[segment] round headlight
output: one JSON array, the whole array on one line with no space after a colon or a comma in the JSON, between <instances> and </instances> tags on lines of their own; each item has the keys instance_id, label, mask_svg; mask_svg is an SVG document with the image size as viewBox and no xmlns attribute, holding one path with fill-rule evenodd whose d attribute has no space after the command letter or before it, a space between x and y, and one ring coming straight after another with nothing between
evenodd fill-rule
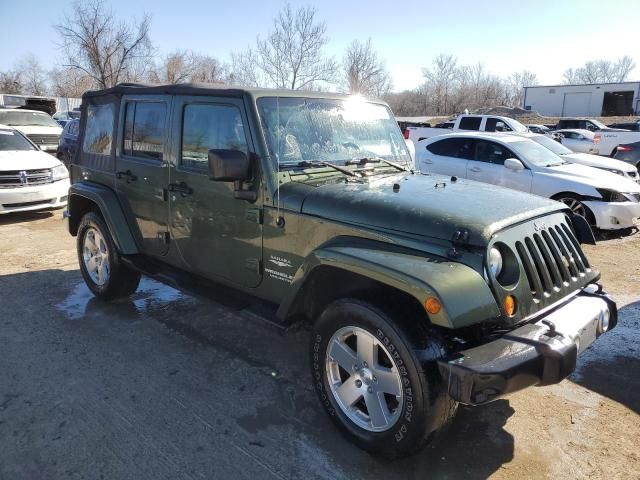
<instances>
[{"instance_id":1,"label":"round headlight","mask_svg":"<svg viewBox=\"0 0 640 480\"><path fill-rule=\"evenodd\" d=\"M491 274L496 279L500 274L502 270L503 266L503 260L502 256L500 252L497 248L493 247L489 253L488 260L488 264L489 270Z\"/></svg>"}]
</instances>

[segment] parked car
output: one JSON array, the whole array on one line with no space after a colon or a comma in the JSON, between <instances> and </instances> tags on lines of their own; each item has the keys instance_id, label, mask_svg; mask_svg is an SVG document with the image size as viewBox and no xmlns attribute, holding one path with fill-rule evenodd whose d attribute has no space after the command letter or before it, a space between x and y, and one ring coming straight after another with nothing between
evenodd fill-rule
<instances>
[{"instance_id":1,"label":"parked car","mask_svg":"<svg viewBox=\"0 0 640 480\"><path fill-rule=\"evenodd\" d=\"M638 121L631 122L619 123L615 123L608 125L609 128L620 129L630 131L639 132L640 130L640 120L636 120Z\"/></svg>"},{"instance_id":2,"label":"parked car","mask_svg":"<svg viewBox=\"0 0 640 480\"><path fill-rule=\"evenodd\" d=\"M79 130L79 119L71 119L65 126L61 135L59 144L56 155L65 165L69 165L77 150L77 146Z\"/></svg>"},{"instance_id":3,"label":"parked car","mask_svg":"<svg viewBox=\"0 0 640 480\"><path fill-rule=\"evenodd\" d=\"M41 151L38 147L19 131L9 126L0 125L0 214L4 214L16 212L61 208L66 205L69 186L69 175L66 167L54 157Z\"/></svg>"},{"instance_id":4,"label":"parked car","mask_svg":"<svg viewBox=\"0 0 640 480\"><path fill-rule=\"evenodd\" d=\"M571 208L574 213L583 217L593 226L602 229L611 230L634 227L640 217L640 185L631 180L609 172L567 162L547 148L529 139L513 135L478 133L457 133L425 140L416 145L416 168L425 173L436 173L456 176L531 193L563 202Z\"/></svg>"},{"instance_id":5,"label":"parked car","mask_svg":"<svg viewBox=\"0 0 640 480\"><path fill-rule=\"evenodd\" d=\"M16 128L24 134L43 151L54 154L57 150L62 129L51 116L46 113L34 110L16 109L2 109L0 112L0 124L6 125Z\"/></svg>"},{"instance_id":6,"label":"parked car","mask_svg":"<svg viewBox=\"0 0 640 480\"><path fill-rule=\"evenodd\" d=\"M636 167L640 172L640 141L631 144L627 144L619 145L615 154L614 158L621 161L628 163Z\"/></svg>"},{"instance_id":7,"label":"parked car","mask_svg":"<svg viewBox=\"0 0 640 480\"><path fill-rule=\"evenodd\" d=\"M597 283L600 274L589 263L578 242L594 242L587 223L560 203L515 191L468 181L422 175L410 170L410 157L392 113L384 102L317 92L257 90L183 84L158 86L126 85L84 94L79 149L72 166L73 178L67 215L70 234L76 236L80 271L91 292L107 301L134 293L143 273L187 290L224 292L242 299L242 307L285 325L295 321L310 324L310 378L324 409L344 434L362 448L392 458L414 453L454 414L457 403L484 404L525 386L555 384L570 374L580 353L617 322L617 308Z\"/></svg>"},{"instance_id":8,"label":"parked car","mask_svg":"<svg viewBox=\"0 0 640 480\"><path fill-rule=\"evenodd\" d=\"M601 122L595 119L581 118L563 118L558 121L556 127L557 130L566 129L576 130L574 129L588 130L593 132L606 130L610 130L612 131L617 129L609 127L605 125Z\"/></svg>"},{"instance_id":9,"label":"parked car","mask_svg":"<svg viewBox=\"0 0 640 480\"><path fill-rule=\"evenodd\" d=\"M492 115L480 115L464 114L458 116L453 123L447 122L440 124L434 128L416 127L406 127L409 133L408 138L415 142L435 136L461 130L467 131L506 132L525 133L529 131L527 127L512 118Z\"/></svg>"},{"instance_id":10,"label":"parked car","mask_svg":"<svg viewBox=\"0 0 640 480\"><path fill-rule=\"evenodd\" d=\"M73 119L80 119L80 110L69 110L65 111L56 112L52 117L61 127L65 127L66 124Z\"/></svg>"},{"instance_id":11,"label":"parked car","mask_svg":"<svg viewBox=\"0 0 640 480\"><path fill-rule=\"evenodd\" d=\"M570 162L604 170L630 179L640 183L640 177L635 166L615 159L600 156L586 153L576 153L546 135L532 134L522 136L532 140L547 148L564 160Z\"/></svg>"},{"instance_id":12,"label":"parked car","mask_svg":"<svg viewBox=\"0 0 640 480\"><path fill-rule=\"evenodd\" d=\"M576 129L583 130L588 130L594 132L594 147L592 153L605 156L614 156L617 150L618 145L631 143L640 141L640 132L611 128L594 119L562 119L558 121L557 131L565 130L575 131Z\"/></svg>"},{"instance_id":13,"label":"parked car","mask_svg":"<svg viewBox=\"0 0 640 480\"><path fill-rule=\"evenodd\" d=\"M539 124L528 124L524 126L526 126L530 132L537 134L544 134L542 135L550 134L551 130L547 126Z\"/></svg>"},{"instance_id":14,"label":"parked car","mask_svg":"<svg viewBox=\"0 0 640 480\"><path fill-rule=\"evenodd\" d=\"M594 133L588 130L580 129L563 129L553 132L557 135L560 135L560 143L572 151L579 153L592 153L597 151Z\"/></svg>"}]
</instances>

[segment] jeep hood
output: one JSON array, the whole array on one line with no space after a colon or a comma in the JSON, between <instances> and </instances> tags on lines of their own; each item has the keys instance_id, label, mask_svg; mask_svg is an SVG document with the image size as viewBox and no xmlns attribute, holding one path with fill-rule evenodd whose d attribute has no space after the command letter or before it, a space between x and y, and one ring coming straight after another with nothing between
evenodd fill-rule
<instances>
[{"instance_id":1,"label":"jeep hood","mask_svg":"<svg viewBox=\"0 0 640 480\"><path fill-rule=\"evenodd\" d=\"M452 182L448 176L401 173L403 174L372 177L362 183L334 183L317 186L293 182L283 185L280 190L281 198L286 198L287 207L308 215L367 228L383 229L447 240L451 240L456 230L465 229L471 234L467 243L478 246L485 246L494 233L510 225L565 208L562 204L540 197L504 188L468 180L459 180Z\"/></svg>"}]
</instances>

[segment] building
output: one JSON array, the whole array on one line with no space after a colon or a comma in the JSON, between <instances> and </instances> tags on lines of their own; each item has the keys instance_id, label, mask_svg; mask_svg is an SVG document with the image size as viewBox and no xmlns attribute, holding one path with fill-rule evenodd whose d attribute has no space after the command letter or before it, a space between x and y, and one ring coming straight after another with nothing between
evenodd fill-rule
<instances>
[{"instance_id":1,"label":"building","mask_svg":"<svg viewBox=\"0 0 640 480\"><path fill-rule=\"evenodd\" d=\"M544 116L562 117L575 116L611 116L640 115L640 81L628 82L576 85L560 85L524 87L523 108L537 112Z\"/></svg>"}]
</instances>

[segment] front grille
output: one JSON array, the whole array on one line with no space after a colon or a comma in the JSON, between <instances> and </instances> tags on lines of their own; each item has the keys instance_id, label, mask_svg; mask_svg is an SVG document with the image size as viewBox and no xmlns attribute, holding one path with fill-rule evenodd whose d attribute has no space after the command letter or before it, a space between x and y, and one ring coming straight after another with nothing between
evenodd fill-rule
<instances>
[{"instance_id":1,"label":"front grille","mask_svg":"<svg viewBox=\"0 0 640 480\"><path fill-rule=\"evenodd\" d=\"M516 243L516 250L524 270L533 298L539 300L553 296L563 290L569 290L581 285L581 280L590 270L590 265L580 246L573 232L565 222L548 226Z\"/></svg>"},{"instance_id":2,"label":"front grille","mask_svg":"<svg viewBox=\"0 0 640 480\"><path fill-rule=\"evenodd\" d=\"M52 183L51 169L40 169L38 170L26 170L4 171L0 171L0 189L5 188L15 188L47 184Z\"/></svg>"},{"instance_id":3,"label":"front grille","mask_svg":"<svg viewBox=\"0 0 640 480\"><path fill-rule=\"evenodd\" d=\"M37 145L42 145L59 144L59 135L53 134L32 134L27 136L31 141Z\"/></svg>"},{"instance_id":4,"label":"front grille","mask_svg":"<svg viewBox=\"0 0 640 480\"><path fill-rule=\"evenodd\" d=\"M630 193L629 196L635 200L635 202L640 202L640 193Z\"/></svg>"}]
</instances>

